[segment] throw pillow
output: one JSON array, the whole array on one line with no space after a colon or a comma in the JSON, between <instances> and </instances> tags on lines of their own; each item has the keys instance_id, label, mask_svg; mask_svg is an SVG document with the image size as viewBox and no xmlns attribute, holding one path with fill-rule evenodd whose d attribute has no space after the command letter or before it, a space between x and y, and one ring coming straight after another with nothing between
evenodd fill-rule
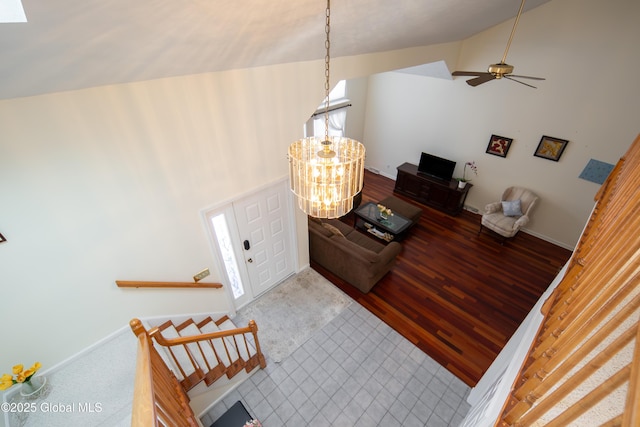
<instances>
[{"instance_id":1,"label":"throw pillow","mask_svg":"<svg viewBox=\"0 0 640 427\"><path fill-rule=\"evenodd\" d=\"M330 231L335 235L337 236L344 237L344 236L338 228L332 225L327 223L322 223L323 227Z\"/></svg>"},{"instance_id":2,"label":"throw pillow","mask_svg":"<svg viewBox=\"0 0 640 427\"><path fill-rule=\"evenodd\" d=\"M521 209L521 201L519 198L518 200L508 201L502 201L502 206L504 215L507 216L521 216L523 215Z\"/></svg>"},{"instance_id":3,"label":"throw pillow","mask_svg":"<svg viewBox=\"0 0 640 427\"><path fill-rule=\"evenodd\" d=\"M308 216L309 220L309 221L314 222L320 224L322 224L322 221L318 218L310 216Z\"/></svg>"}]
</instances>

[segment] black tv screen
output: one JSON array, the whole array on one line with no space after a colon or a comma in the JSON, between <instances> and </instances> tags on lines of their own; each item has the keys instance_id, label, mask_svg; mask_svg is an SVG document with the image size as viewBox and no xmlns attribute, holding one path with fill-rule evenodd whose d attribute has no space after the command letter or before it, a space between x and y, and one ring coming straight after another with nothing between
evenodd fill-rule
<instances>
[{"instance_id":1,"label":"black tv screen","mask_svg":"<svg viewBox=\"0 0 640 427\"><path fill-rule=\"evenodd\" d=\"M449 182L452 178L456 164L456 162L429 154L423 152L421 155L420 162L418 166L418 173Z\"/></svg>"}]
</instances>

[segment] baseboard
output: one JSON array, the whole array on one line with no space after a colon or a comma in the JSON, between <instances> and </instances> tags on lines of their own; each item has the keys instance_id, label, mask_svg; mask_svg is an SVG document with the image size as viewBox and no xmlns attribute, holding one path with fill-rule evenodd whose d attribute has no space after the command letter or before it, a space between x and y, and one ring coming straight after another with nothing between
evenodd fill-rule
<instances>
[{"instance_id":1,"label":"baseboard","mask_svg":"<svg viewBox=\"0 0 640 427\"><path fill-rule=\"evenodd\" d=\"M560 242L549 237L526 228L523 228L519 231L525 233L545 241L568 250L573 251L575 248L562 242ZM482 213L478 209L474 207L469 205L465 205L464 209L481 217Z\"/></svg>"},{"instance_id":2,"label":"baseboard","mask_svg":"<svg viewBox=\"0 0 640 427\"><path fill-rule=\"evenodd\" d=\"M46 369L39 371L38 375L46 376L47 375L57 371L79 359L84 355L91 352L97 348L102 346L124 333L133 333L128 325L127 325L120 328L101 339L60 362ZM9 397L18 392L19 387L15 387L7 391L3 396Z\"/></svg>"},{"instance_id":3,"label":"baseboard","mask_svg":"<svg viewBox=\"0 0 640 427\"><path fill-rule=\"evenodd\" d=\"M372 173L385 177L394 181L396 180L396 176L394 175L389 175L391 174L381 172L379 169L372 167L366 167L365 165L365 169Z\"/></svg>"},{"instance_id":4,"label":"baseboard","mask_svg":"<svg viewBox=\"0 0 640 427\"><path fill-rule=\"evenodd\" d=\"M573 252L575 248L562 242L549 238L549 237L525 228L522 228L521 231L528 234L546 241L555 245L563 248Z\"/></svg>"}]
</instances>

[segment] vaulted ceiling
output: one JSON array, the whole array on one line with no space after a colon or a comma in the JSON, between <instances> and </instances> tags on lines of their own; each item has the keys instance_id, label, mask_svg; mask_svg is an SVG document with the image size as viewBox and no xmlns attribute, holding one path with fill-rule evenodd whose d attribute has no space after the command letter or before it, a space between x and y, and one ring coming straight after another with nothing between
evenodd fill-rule
<instances>
[{"instance_id":1,"label":"vaulted ceiling","mask_svg":"<svg viewBox=\"0 0 640 427\"><path fill-rule=\"evenodd\" d=\"M322 0L59 0L52 1L22 0L28 23L0 23L0 99L12 98L112 84L324 58L324 19L326 2ZM354 55L436 44L461 40L515 16L520 4L519 0L333 0L331 7L331 49L333 57ZM543 4L550 0L528 0L525 11Z\"/></svg>"}]
</instances>

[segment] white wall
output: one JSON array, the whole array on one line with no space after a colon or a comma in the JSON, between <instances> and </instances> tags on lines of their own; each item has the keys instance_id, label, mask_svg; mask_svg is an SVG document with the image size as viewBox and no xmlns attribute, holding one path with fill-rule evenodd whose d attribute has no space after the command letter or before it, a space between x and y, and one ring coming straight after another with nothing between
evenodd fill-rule
<instances>
[{"instance_id":1,"label":"white wall","mask_svg":"<svg viewBox=\"0 0 640 427\"><path fill-rule=\"evenodd\" d=\"M212 272L206 281L220 281L201 214L205 209L217 206L288 175L287 146L302 135L302 126L323 97L324 65L316 61L111 86L32 97L0 101L0 195L0 231L9 241L0 245L0 341L3 349L0 373L9 372L13 364L40 361L45 370L128 323L131 318L229 310L224 290L149 290L116 288L115 280L190 281L193 275L207 266ZM360 76L442 58L443 52L455 57L459 44L337 59L332 75L336 80ZM306 217L297 209L299 266L308 264Z\"/></svg>"},{"instance_id":2,"label":"white wall","mask_svg":"<svg viewBox=\"0 0 640 427\"><path fill-rule=\"evenodd\" d=\"M3 163L0 185L3 197L0 230L9 241L0 246L1 301L11 302L2 312L2 339L4 349L2 373L16 363L32 364L37 359L47 368L137 317L189 312L227 311L225 290L164 290L118 289L114 280L190 281L195 273L208 266L213 273L206 281L221 281L221 275L216 271L200 212L205 208L225 201L286 175L286 143L296 137L299 128L282 122L302 123L304 115L292 108L316 93L272 77L273 72L296 73L296 66L151 81L0 102L0 128ZM266 106L276 98L284 107L267 114Z\"/></svg>"},{"instance_id":3,"label":"white wall","mask_svg":"<svg viewBox=\"0 0 640 427\"><path fill-rule=\"evenodd\" d=\"M367 146L367 165L395 178L395 168L406 161L417 163L421 152L425 151L457 161L456 176L461 176L464 162L475 160L478 166L478 176L473 176L473 185L466 203L482 210L488 202L498 200L505 187L520 184L533 190L542 198L528 226L529 232L573 249L593 205L593 198L600 185L577 178L591 158L614 164L626 150L639 132L640 84L632 72L640 67L637 43L640 38L640 1L554 0L523 15L506 61L515 66L515 74L546 77L547 81L537 82L537 90L506 80L494 81L472 88L460 76L452 81L399 73L386 73L372 76L369 80L364 139ZM464 42L458 64L448 61L450 69L484 71L488 65L501 59L513 22L508 21ZM571 141L558 163L532 156L543 134ZM491 134L514 138L506 159L485 153Z\"/></svg>"}]
</instances>

